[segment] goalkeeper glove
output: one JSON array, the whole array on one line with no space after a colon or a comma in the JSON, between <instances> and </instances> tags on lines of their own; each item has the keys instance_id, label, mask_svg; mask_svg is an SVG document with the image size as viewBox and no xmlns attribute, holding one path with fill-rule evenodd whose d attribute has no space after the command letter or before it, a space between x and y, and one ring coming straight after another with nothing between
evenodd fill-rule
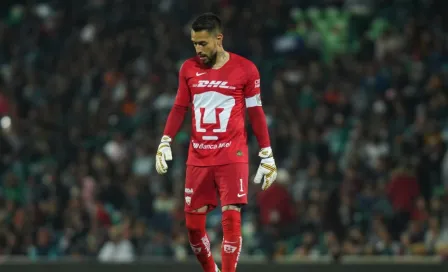
<instances>
[{"instance_id":1,"label":"goalkeeper glove","mask_svg":"<svg viewBox=\"0 0 448 272\"><path fill-rule=\"evenodd\" d=\"M159 174L164 174L167 172L168 168L166 161L171 161L172 159L172 153L170 145L171 141L170 137L166 135L162 137L161 142L158 147L158 149L156 155L156 169Z\"/></svg>"},{"instance_id":2,"label":"goalkeeper glove","mask_svg":"<svg viewBox=\"0 0 448 272\"><path fill-rule=\"evenodd\" d=\"M265 147L267 148L262 148L259 153L259 157L261 158L261 162L254 179L254 183L260 184L263 179L262 190L265 190L269 188L276 179L277 175L277 170L271 147Z\"/></svg>"}]
</instances>

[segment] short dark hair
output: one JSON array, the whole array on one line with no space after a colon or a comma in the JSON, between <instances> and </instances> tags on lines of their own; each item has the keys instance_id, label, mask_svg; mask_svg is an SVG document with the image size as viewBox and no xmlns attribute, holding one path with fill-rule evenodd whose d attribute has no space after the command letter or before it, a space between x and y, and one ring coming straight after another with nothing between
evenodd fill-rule
<instances>
[{"instance_id":1,"label":"short dark hair","mask_svg":"<svg viewBox=\"0 0 448 272\"><path fill-rule=\"evenodd\" d=\"M221 19L216 15L212 13L204 13L196 18L193 22L191 26L191 29L196 32L202 31L213 32L222 32L222 26Z\"/></svg>"}]
</instances>

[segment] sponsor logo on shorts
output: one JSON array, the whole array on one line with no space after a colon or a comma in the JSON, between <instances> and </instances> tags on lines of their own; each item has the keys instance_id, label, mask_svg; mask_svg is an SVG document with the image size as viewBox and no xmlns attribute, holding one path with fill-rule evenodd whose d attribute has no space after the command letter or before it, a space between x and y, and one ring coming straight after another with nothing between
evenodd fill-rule
<instances>
[{"instance_id":1,"label":"sponsor logo on shorts","mask_svg":"<svg viewBox=\"0 0 448 272\"><path fill-rule=\"evenodd\" d=\"M188 194L193 194L193 189L191 188L185 188L185 193Z\"/></svg>"}]
</instances>

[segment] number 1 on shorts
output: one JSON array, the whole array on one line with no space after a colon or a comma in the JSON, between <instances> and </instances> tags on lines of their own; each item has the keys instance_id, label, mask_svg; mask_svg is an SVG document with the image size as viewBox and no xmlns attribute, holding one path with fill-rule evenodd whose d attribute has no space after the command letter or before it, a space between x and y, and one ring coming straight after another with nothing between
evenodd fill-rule
<instances>
[{"instance_id":1,"label":"number 1 on shorts","mask_svg":"<svg viewBox=\"0 0 448 272\"><path fill-rule=\"evenodd\" d=\"M241 177L240 182L240 192L244 192L243 185L243 180Z\"/></svg>"}]
</instances>

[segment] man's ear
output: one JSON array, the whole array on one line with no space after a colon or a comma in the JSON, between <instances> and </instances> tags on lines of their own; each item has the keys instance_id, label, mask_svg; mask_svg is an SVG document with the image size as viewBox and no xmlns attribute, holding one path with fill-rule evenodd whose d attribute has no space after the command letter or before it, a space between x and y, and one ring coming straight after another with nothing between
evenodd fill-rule
<instances>
[{"instance_id":1,"label":"man's ear","mask_svg":"<svg viewBox=\"0 0 448 272\"><path fill-rule=\"evenodd\" d=\"M216 37L217 41L217 45L221 47L223 46L223 35L224 34L220 33L219 34L218 33Z\"/></svg>"}]
</instances>

